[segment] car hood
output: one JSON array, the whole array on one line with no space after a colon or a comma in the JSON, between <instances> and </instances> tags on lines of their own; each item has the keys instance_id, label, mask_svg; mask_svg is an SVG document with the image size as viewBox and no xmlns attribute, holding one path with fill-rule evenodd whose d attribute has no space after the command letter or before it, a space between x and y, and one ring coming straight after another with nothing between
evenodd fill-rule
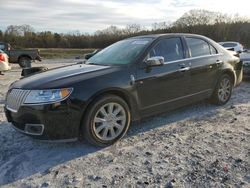
<instances>
[{"instance_id":1,"label":"car hood","mask_svg":"<svg viewBox=\"0 0 250 188\"><path fill-rule=\"evenodd\" d=\"M109 66L89 65L81 64L74 64L76 65L72 65L59 68L53 69L40 73L34 74L34 75L23 78L15 82L11 85L11 88L32 89L44 89L57 88L70 86L72 83L82 81L80 80L85 80L96 76L106 74L112 70L113 69Z\"/></svg>"}]
</instances>

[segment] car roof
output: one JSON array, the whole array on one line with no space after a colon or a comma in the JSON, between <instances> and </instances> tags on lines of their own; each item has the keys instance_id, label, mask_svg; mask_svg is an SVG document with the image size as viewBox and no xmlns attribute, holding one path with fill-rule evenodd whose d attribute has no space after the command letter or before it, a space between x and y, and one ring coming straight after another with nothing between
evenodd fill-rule
<instances>
[{"instance_id":1,"label":"car roof","mask_svg":"<svg viewBox=\"0 0 250 188\"><path fill-rule=\"evenodd\" d=\"M154 39L166 36L185 36L189 37L187 36L192 37L190 36L195 37L207 38L204 36L196 34L184 33L165 33L163 34L154 34L144 35L132 37L129 39L134 38L132 39L147 38L154 38Z\"/></svg>"},{"instance_id":2,"label":"car roof","mask_svg":"<svg viewBox=\"0 0 250 188\"><path fill-rule=\"evenodd\" d=\"M227 41L223 42L217 42L220 44L233 43L235 43L239 44L239 42L231 41Z\"/></svg>"}]
</instances>

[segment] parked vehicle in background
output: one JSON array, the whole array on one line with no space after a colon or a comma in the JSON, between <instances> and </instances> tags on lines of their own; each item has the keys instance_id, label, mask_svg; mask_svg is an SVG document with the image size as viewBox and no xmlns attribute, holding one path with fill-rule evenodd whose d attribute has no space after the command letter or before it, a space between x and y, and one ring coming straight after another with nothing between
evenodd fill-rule
<instances>
[{"instance_id":1,"label":"parked vehicle in background","mask_svg":"<svg viewBox=\"0 0 250 188\"><path fill-rule=\"evenodd\" d=\"M2 42L0 42L0 50L3 50L9 57L9 62L12 63L18 63L22 68L26 67L30 67L31 65L31 61L36 60L41 61L41 58L39 54L39 50L38 49L34 50L27 50L17 49L13 49L10 44Z\"/></svg>"},{"instance_id":2,"label":"parked vehicle in background","mask_svg":"<svg viewBox=\"0 0 250 188\"><path fill-rule=\"evenodd\" d=\"M68 139L72 140L82 136L89 143L99 146L106 146L112 144L122 138L126 133L132 121L137 120L171 110L206 99L217 105L223 105L229 101L233 87L241 82L242 65L239 58L234 56L218 44L210 39L203 36L190 34L161 34L155 35L138 36L120 41L102 50L93 56L84 64L71 65L25 77L11 84L6 97L5 113L8 120L19 131L32 137L45 140Z\"/></svg>"},{"instance_id":3,"label":"parked vehicle in background","mask_svg":"<svg viewBox=\"0 0 250 188\"><path fill-rule=\"evenodd\" d=\"M247 61L243 61L243 72L244 78L249 79L250 79L250 59Z\"/></svg>"},{"instance_id":4,"label":"parked vehicle in background","mask_svg":"<svg viewBox=\"0 0 250 188\"><path fill-rule=\"evenodd\" d=\"M231 50L236 52L239 53L243 52L243 46L238 42L234 42L230 41L228 42L219 42L219 44L228 50Z\"/></svg>"},{"instance_id":5,"label":"parked vehicle in background","mask_svg":"<svg viewBox=\"0 0 250 188\"><path fill-rule=\"evenodd\" d=\"M243 53L241 56L241 60L243 64L243 77L247 79L250 79L250 54L246 53Z\"/></svg>"},{"instance_id":6,"label":"parked vehicle in background","mask_svg":"<svg viewBox=\"0 0 250 188\"><path fill-rule=\"evenodd\" d=\"M4 51L0 50L0 73L1 75L3 71L7 71L11 69L11 66L9 64L9 60L8 56Z\"/></svg>"},{"instance_id":7,"label":"parked vehicle in background","mask_svg":"<svg viewBox=\"0 0 250 188\"><path fill-rule=\"evenodd\" d=\"M101 51L101 49L97 49L92 52L87 54L85 54L85 59L87 60L96 54Z\"/></svg>"}]
</instances>

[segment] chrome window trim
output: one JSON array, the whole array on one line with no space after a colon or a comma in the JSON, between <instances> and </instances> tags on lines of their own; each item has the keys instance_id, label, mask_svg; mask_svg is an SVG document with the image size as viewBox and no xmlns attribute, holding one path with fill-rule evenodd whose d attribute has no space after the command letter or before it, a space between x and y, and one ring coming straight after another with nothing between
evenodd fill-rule
<instances>
[{"instance_id":1,"label":"chrome window trim","mask_svg":"<svg viewBox=\"0 0 250 188\"><path fill-rule=\"evenodd\" d=\"M203 56L191 57L178 60L166 62L164 62L164 66L166 64L178 63L179 62L191 60L199 59L209 57L214 57L224 55L222 53L218 53L218 54L205 55Z\"/></svg>"}]
</instances>

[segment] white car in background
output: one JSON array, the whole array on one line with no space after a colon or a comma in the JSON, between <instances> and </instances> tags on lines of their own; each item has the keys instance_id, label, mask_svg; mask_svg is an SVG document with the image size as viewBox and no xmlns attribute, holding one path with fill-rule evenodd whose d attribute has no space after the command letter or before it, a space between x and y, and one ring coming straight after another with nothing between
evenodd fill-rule
<instances>
[{"instance_id":1,"label":"white car in background","mask_svg":"<svg viewBox=\"0 0 250 188\"><path fill-rule=\"evenodd\" d=\"M11 68L11 66L9 64L9 57L8 56L4 51L0 50L0 75L1 73L1 72L10 70Z\"/></svg>"},{"instance_id":2,"label":"white car in background","mask_svg":"<svg viewBox=\"0 0 250 188\"><path fill-rule=\"evenodd\" d=\"M236 52L239 53L243 52L243 46L238 42L229 41L227 42L219 42L219 44L228 50L231 50Z\"/></svg>"}]
</instances>

